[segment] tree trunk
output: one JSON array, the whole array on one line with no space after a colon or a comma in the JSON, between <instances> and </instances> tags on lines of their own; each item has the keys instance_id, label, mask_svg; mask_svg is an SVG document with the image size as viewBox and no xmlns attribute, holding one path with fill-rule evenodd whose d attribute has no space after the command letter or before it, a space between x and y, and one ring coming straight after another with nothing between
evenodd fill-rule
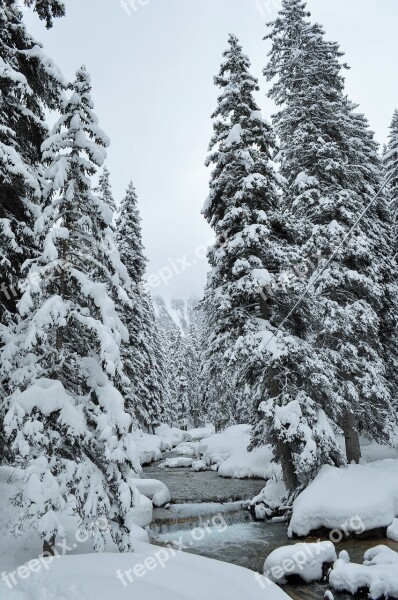
<instances>
[{"instance_id":1,"label":"tree trunk","mask_svg":"<svg viewBox=\"0 0 398 600\"><path fill-rule=\"evenodd\" d=\"M282 470L283 478L287 491L291 492L295 490L297 486L297 481L293 461L291 450L288 444L278 438L277 441L277 451L280 458Z\"/></svg>"},{"instance_id":2,"label":"tree trunk","mask_svg":"<svg viewBox=\"0 0 398 600\"><path fill-rule=\"evenodd\" d=\"M291 449L288 443L287 443L277 436L275 442L277 453L280 459L281 463L283 478L287 491L291 492L295 490L298 484L296 475L294 465ZM270 398L276 398L280 395L280 391L277 379L276 378L274 369L269 366L268 373L268 390ZM266 294L266 290L262 290L260 293L260 300L259 298L261 317L269 321L270 313L269 307L270 301Z\"/></svg>"},{"instance_id":3,"label":"tree trunk","mask_svg":"<svg viewBox=\"0 0 398 600\"><path fill-rule=\"evenodd\" d=\"M45 540L43 543L43 556L55 556L55 550L54 552L55 544L55 533L50 539L49 541Z\"/></svg>"},{"instance_id":4,"label":"tree trunk","mask_svg":"<svg viewBox=\"0 0 398 600\"><path fill-rule=\"evenodd\" d=\"M358 464L361 457L361 453L358 430L357 429L357 422L354 414L348 410L347 410L344 417L343 424L343 429L345 440L346 454L348 463L354 462Z\"/></svg>"}]
</instances>

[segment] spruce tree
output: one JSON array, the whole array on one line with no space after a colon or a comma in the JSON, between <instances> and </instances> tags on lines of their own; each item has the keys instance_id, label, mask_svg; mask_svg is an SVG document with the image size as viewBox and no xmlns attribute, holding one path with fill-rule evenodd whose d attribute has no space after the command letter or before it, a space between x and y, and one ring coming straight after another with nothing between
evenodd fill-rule
<instances>
[{"instance_id":1,"label":"spruce tree","mask_svg":"<svg viewBox=\"0 0 398 600\"><path fill-rule=\"evenodd\" d=\"M105 166L99 178L98 185L94 191L101 199L111 210L113 214L116 214L116 204L112 192L110 181L110 171Z\"/></svg>"},{"instance_id":2,"label":"spruce tree","mask_svg":"<svg viewBox=\"0 0 398 600\"><path fill-rule=\"evenodd\" d=\"M131 287L128 291L129 301L123 309L123 317L129 332L129 339L122 347L122 354L125 366L125 370L128 380L126 395L129 411L143 427L152 432L155 427L160 424L165 417L167 399L164 387L164 366L152 300L145 286L144 279L146 264L142 239L141 226L137 203L137 197L133 184L131 182L121 205L117 225L117 240L121 258L127 269L131 283Z\"/></svg>"},{"instance_id":3,"label":"spruce tree","mask_svg":"<svg viewBox=\"0 0 398 600\"><path fill-rule=\"evenodd\" d=\"M167 370L169 378L169 383L170 401L172 408L174 421L177 426L183 429L187 429L192 423L191 411L190 380L188 366L188 355L187 351L186 340L179 328L170 329L169 336L169 341L167 361Z\"/></svg>"},{"instance_id":4,"label":"spruce tree","mask_svg":"<svg viewBox=\"0 0 398 600\"><path fill-rule=\"evenodd\" d=\"M389 140L383 156L386 180L389 182L388 187L388 197L391 208L391 213L394 226L394 247L393 251L395 260L397 260L398 248L398 110L395 109L390 127Z\"/></svg>"},{"instance_id":5,"label":"spruce tree","mask_svg":"<svg viewBox=\"0 0 398 600\"><path fill-rule=\"evenodd\" d=\"M25 469L26 484L13 500L23 511L19 527L34 526L43 537L46 545L51 547L56 537L64 534L56 513L67 505L74 506L84 526L89 529L100 517L108 520L112 537L122 551L132 548L131 530L136 493L134 478L139 467L135 448L129 431L132 420L125 411L123 398L114 385L123 375L119 346L128 334L117 314L112 297L125 284L123 265L115 248L109 249L103 240L112 238L110 209L91 190L91 178L103 163L109 141L99 127L93 108L89 75L82 66L71 88L71 97L64 101L60 118L43 146L43 160L46 165L44 197L45 205L35 224L40 254L30 262L23 296L19 304L20 321L2 351L2 361L8 368L13 391L7 401L8 407L5 423L18 464ZM103 531L95 530L94 546L98 549L103 546ZM92 278L100 272L99 280Z\"/></svg>"},{"instance_id":6,"label":"spruce tree","mask_svg":"<svg viewBox=\"0 0 398 600\"><path fill-rule=\"evenodd\" d=\"M307 264L311 265L306 276L307 283L314 282L312 312L320 318L304 324L301 337L313 345L324 368L319 403L329 417L345 431L348 461L360 459L358 432L363 432L380 441L388 441L391 406L380 339L380 315L383 309L383 275L389 267L385 264L387 232L384 219L385 207L383 199L370 205L381 186L381 174L376 145L363 116L356 113L355 108L344 95L344 80L341 73L341 53L336 43L326 41L321 26L308 22L309 15L302 0L282 0L282 8L267 37L273 43L265 73L269 81L275 80L269 94L280 108L275 118L275 127L281 146L281 172L285 179L283 202L299 225L294 240ZM367 211L357 225L357 219L368 207ZM296 311L296 321L301 319Z\"/></svg>"},{"instance_id":7,"label":"spruce tree","mask_svg":"<svg viewBox=\"0 0 398 600\"><path fill-rule=\"evenodd\" d=\"M40 202L41 172L41 146L47 134L45 119L45 109L57 109L65 82L61 74L50 59L43 54L41 47L28 33L23 23L21 11L13 0L1 0L0 5L0 165L0 245L1 251L0 274L0 339L4 342L8 334L8 327L14 323L16 318L16 303L21 294L22 275L21 268L24 262L35 255L36 249L33 231L34 218ZM0 462L10 455L10 450L6 444L2 429L3 410L2 399L8 388L8 379L1 374L0 411Z\"/></svg>"},{"instance_id":8,"label":"spruce tree","mask_svg":"<svg viewBox=\"0 0 398 600\"><path fill-rule=\"evenodd\" d=\"M281 460L287 489L293 489L309 477L320 463L337 461L338 452L332 432L323 427L318 403L315 378L308 379L308 373L319 364L307 341L301 337L301 328L296 324L288 323L279 331L301 290L300 279L291 268L300 262L292 238L296 223L291 222L288 212L281 214L278 179L272 161L276 148L275 138L270 125L262 119L253 95L258 89L257 81L249 73L249 59L244 55L236 37L231 35L219 76L214 81L222 90L214 116L214 132L208 164L214 164L210 186L210 194L203 213L216 233L216 242L209 255L211 267L204 303L208 340L203 359L203 371L211 375L210 391L216 405L224 397L222 414L227 415L224 404L236 406L240 394L252 402L259 412L252 444L273 443L276 460ZM288 404L296 416L293 423L282 422L277 411ZM303 321L313 317L307 303L299 308Z\"/></svg>"}]
</instances>

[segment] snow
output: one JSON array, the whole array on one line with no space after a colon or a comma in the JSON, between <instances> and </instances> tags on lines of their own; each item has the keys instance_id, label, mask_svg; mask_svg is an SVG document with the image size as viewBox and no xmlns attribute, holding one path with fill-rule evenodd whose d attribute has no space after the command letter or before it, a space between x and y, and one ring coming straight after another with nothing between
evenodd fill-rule
<instances>
[{"instance_id":1,"label":"snow","mask_svg":"<svg viewBox=\"0 0 398 600\"><path fill-rule=\"evenodd\" d=\"M163 506L167 504L171 501L171 496L169 491L166 485L162 482L158 480L152 479L138 479L134 481L135 488L136 487L140 493L151 500L153 505L157 507Z\"/></svg>"},{"instance_id":2,"label":"snow","mask_svg":"<svg viewBox=\"0 0 398 600\"><path fill-rule=\"evenodd\" d=\"M271 462L273 457L272 447L268 446L264 446L259 448L255 448L252 452L242 449L233 452L220 466L218 471L220 476L242 479L245 478L256 478L269 479L273 477L276 471L279 471L278 466Z\"/></svg>"},{"instance_id":3,"label":"snow","mask_svg":"<svg viewBox=\"0 0 398 600\"><path fill-rule=\"evenodd\" d=\"M161 450L162 444L162 440L158 437L153 435L147 434L141 431L138 431L133 434L134 439L137 449L139 457L140 464L143 465L149 464L152 462L160 460L162 456Z\"/></svg>"},{"instance_id":4,"label":"snow","mask_svg":"<svg viewBox=\"0 0 398 600\"><path fill-rule=\"evenodd\" d=\"M286 488L282 479L269 479L261 492L251 500L251 505L255 506L256 518L261 519L272 515L272 510L279 508L282 499L286 493Z\"/></svg>"},{"instance_id":5,"label":"snow","mask_svg":"<svg viewBox=\"0 0 398 600\"><path fill-rule=\"evenodd\" d=\"M252 600L287 600L288 596L274 584L270 583L259 575L256 579L251 571L237 566L181 552L173 549L155 547L137 540L134 553L116 554L91 554L76 556L62 556L51 564L48 569L42 569L37 573L30 571L27 580L20 580L18 591L8 590L5 583L0 584L0 600L7 600L86 600L90 599L103 600L129 600L133 597L142 600L202 600L206 597L210 600L221 597L231 600L241 600L246 597Z\"/></svg>"},{"instance_id":6,"label":"snow","mask_svg":"<svg viewBox=\"0 0 398 600\"><path fill-rule=\"evenodd\" d=\"M175 427L171 427L165 424L163 424L155 428L155 435L162 441L161 448L162 451L169 450L173 448L185 440L186 436L186 432L180 429Z\"/></svg>"},{"instance_id":7,"label":"snow","mask_svg":"<svg viewBox=\"0 0 398 600\"><path fill-rule=\"evenodd\" d=\"M175 458L171 458L167 459L158 466L161 468L174 468L187 467L191 467L193 463L193 459L189 457L173 457Z\"/></svg>"},{"instance_id":8,"label":"snow","mask_svg":"<svg viewBox=\"0 0 398 600\"><path fill-rule=\"evenodd\" d=\"M373 600L377 600L382 597L391 598L398 598L398 554L383 544L365 552L363 565L353 564L349 562L349 558L346 554L339 557L334 566L329 578L330 585L337 591L346 591L352 594L356 594L360 590L365 589L369 589L369 597Z\"/></svg>"},{"instance_id":9,"label":"snow","mask_svg":"<svg viewBox=\"0 0 398 600\"><path fill-rule=\"evenodd\" d=\"M215 430L214 425L208 424L203 427L190 429L187 432L187 440L194 442L196 441L200 441L211 436L215 434Z\"/></svg>"},{"instance_id":10,"label":"snow","mask_svg":"<svg viewBox=\"0 0 398 600\"><path fill-rule=\"evenodd\" d=\"M392 540L398 542L398 518L396 518L387 529L387 537Z\"/></svg>"},{"instance_id":11,"label":"snow","mask_svg":"<svg viewBox=\"0 0 398 600\"><path fill-rule=\"evenodd\" d=\"M323 466L315 479L298 497L293 505L293 513L289 529L289 535L307 536L311 531L324 527L331 529L342 529L348 532L356 531L359 527L362 531L390 526L398 514L398 460L393 458L362 465L353 464L343 468L338 468L327 465Z\"/></svg>"},{"instance_id":12,"label":"snow","mask_svg":"<svg viewBox=\"0 0 398 600\"><path fill-rule=\"evenodd\" d=\"M207 470L207 465L205 461L201 460L196 460L198 461L193 461L192 466L192 470L196 472L203 471Z\"/></svg>"},{"instance_id":13,"label":"snow","mask_svg":"<svg viewBox=\"0 0 398 600\"><path fill-rule=\"evenodd\" d=\"M207 464L213 464L220 466L224 461L230 457L233 452L241 451L246 452L250 441L250 435L251 429L250 425L236 425L227 428L222 433L216 434L207 438L200 443L198 449L199 453Z\"/></svg>"},{"instance_id":14,"label":"snow","mask_svg":"<svg viewBox=\"0 0 398 600\"><path fill-rule=\"evenodd\" d=\"M321 580L323 576L323 565L335 562L337 558L333 542L327 541L314 543L301 543L290 546L286 546L279 548L271 553L267 558L264 564L264 575L273 581L283 584L287 582L286 578L292 575L297 575L307 583L315 581Z\"/></svg>"},{"instance_id":15,"label":"snow","mask_svg":"<svg viewBox=\"0 0 398 600\"><path fill-rule=\"evenodd\" d=\"M196 457L197 455L199 442L182 442L182 443L175 447L174 451L180 455L185 456L192 457Z\"/></svg>"},{"instance_id":16,"label":"snow","mask_svg":"<svg viewBox=\"0 0 398 600\"><path fill-rule=\"evenodd\" d=\"M240 143L241 140L242 128L240 124L235 124L231 129L224 143L225 147L228 148L234 144L239 143Z\"/></svg>"}]
</instances>

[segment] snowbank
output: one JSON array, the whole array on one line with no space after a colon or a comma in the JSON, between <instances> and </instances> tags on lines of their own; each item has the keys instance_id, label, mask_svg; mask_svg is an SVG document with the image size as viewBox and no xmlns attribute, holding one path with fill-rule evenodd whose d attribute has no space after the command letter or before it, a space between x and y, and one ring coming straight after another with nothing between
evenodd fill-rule
<instances>
[{"instance_id":1,"label":"snowbank","mask_svg":"<svg viewBox=\"0 0 398 600\"><path fill-rule=\"evenodd\" d=\"M161 468L174 468L187 467L191 467L193 462L193 459L188 457L173 457L175 458L171 458L167 459L158 466Z\"/></svg>"},{"instance_id":2,"label":"snowbank","mask_svg":"<svg viewBox=\"0 0 398 600\"><path fill-rule=\"evenodd\" d=\"M198 449L199 453L208 464L214 464L219 466L235 452L241 452L245 453L250 442L250 435L251 429L250 425L235 425L228 428L220 434L215 434L204 440L200 443Z\"/></svg>"},{"instance_id":3,"label":"snowbank","mask_svg":"<svg viewBox=\"0 0 398 600\"><path fill-rule=\"evenodd\" d=\"M320 580L324 577L324 565L333 563L337 560L334 544L329 541L314 543L302 543L279 548L271 553L267 558L264 564L264 575L272 581L282 584L287 582L287 577L294 575L298 576L307 583Z\"/></svg>"},{"instance_id":4,"label":"snowbank","mask_svg":"<svg viewBox=\"0 0 398 600\"><path fill-rule=\"evenodd\" d=\"M207 470L207 465L205 461L201 460L197 460L192 462L192 470L196 472L203 471Z\"/></svg>"},{"instance_id":5,"label":"snowbank","mask_svg":"<svg viewBox=\"0 0 398 600\"><path fill-rule=\"evenodd\" d=\"M380 545L366 552L364 556L364 565L350 564L348 554L340 555L339 560L335 564L329 578L330 585L337 591L345 591L355 595L360 590L369 589L369 597L373 600L377 600L380 598L398 598L398 554L386 546Z\"/></svg>"},{"instance_id":6,"label":"snowbank","mask_svg":"<svg viewBox=\"0 0 398 600\"><path fill-rule=\"evenodd\" d=\"M175 447L174 451L180 455L185 456L192 457L196 457L198 453L198 448L199 442L182 442Z\"/></svg>"},{"instance_id":7,"label":"snowbank","mask_svg":"<svg viewBox=\"0 0 398 600\"><path fill-rule=\"evenodd\" d=\"M388 527L398 515L398 459L389 459L362 465L350 465L344 468L338 468L324 465L315 479L299 496L294 503L292 519L289 528L289 535L307 536L310 532L324 527L332 530L337 529L347 532L361 533L372 529Z\"/></svg>"},{"instance_id":8,"label":"snowbank","mask_svg":"<svg viewBox=\"0 0 398 600\"><path fill-rule=\"evenodd\" d=\"M166 485L162 482L158 480L152 479L138 479L134 481L135 486L141 494L150 499L155 507L163 506L171 501L171 496L169 490Z\"/></svg>"},{"instance_id":9,"label":"snowbank","mask_svg":"<svg viewBox=\"0 0 398 600\"><path fill-rule=\"evenodd\" d=\"M175 427L171 427L165 424L163 424L156 428L155 429L155 436L161 439L161 450L164 451L170 450L185 440L187 436L187 432Z\"/></svg>"},{"instance_id":10,"label":"snowbank","mask_svg":"<svg viewBox=\"0 0 398 600\"><path fill-rule=\"evenodd\" d=\"M9 590L4 582L0 581L0 600L39 600L48 599L89 600L129 600L136 598L143 600L215 600L221 597L230 600L241 600L245 598L252 600L288 600L288 596L276 586L259 575L255 578L253 573L246 569L225 563L164 548L155 547L141 542L136 542L135 552L130 554L91 554L76 556L63 556L53 562L48 570L42 569L38 572L29 571L28 579L21 579L17 591Z\"/></svg>"},{"instance_id":11,"label":"snowbank","mask_svg":"<svg viewBox=\"0 0 398 600\"><path fill-rule=\"evenodd\" d=\"M275 464L271 463L273 456L272 450L270 446L263 447L254 449L252 452L248 452L247 449L240 449L232 453L219 467L219 475L223 477L237 478L241 479L246 478L254 478L271 479L278 471L278 476L280 470Z\"/></svg>"},{"instance_id":12,"label":"snowbank","mask_svg":"<svg viewBox=\"0 0 398 600\"><path fill-rule=\"evenodd\" d=\"M388 528L387 531L387 537L392 540L398 542L398 518L396 518Z\"/></svg>"},{"instance_id":13,"label":"snowbank","mask_svg":"<svg viewBox=\"0 0 398 600\"><path fill-rule=\"evenodd\" d=\"M187 431L187 440L192 441L200 441L205 438L207 438L215 434L215 430L214 425L208 424L203 427L191 429Z\"/></svg>"},{"instance_id":14,"label":"snowbank","mask_svg":"<svg viewBox=\"0 0 398 600\"><path fill-rule=\"evenodd\" d=\"M134 440L137 448L139 459L141 465L145 465L161 459L162 455L161 451L162 449L162 441L159 437L145 433L141 431L136 431L138 432L134 432Z\"/></svg>"}]
</instances>

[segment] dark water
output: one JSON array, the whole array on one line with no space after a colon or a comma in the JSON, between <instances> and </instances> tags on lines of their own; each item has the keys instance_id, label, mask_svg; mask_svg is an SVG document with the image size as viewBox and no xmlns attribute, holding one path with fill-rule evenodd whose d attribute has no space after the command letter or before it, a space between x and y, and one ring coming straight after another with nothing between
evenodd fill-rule
<instances>
[{"instance_id":1,"label":"dark water","mask_svg":"<svg viewBox=\"0 0 398 600\"><path fill-rule=\"evenodd\" d=\"M239 503L229 504L230 500L242 500L252 497L262 489L264 482L257 480L222 479L214 472L195 473L185 468L163 471L156 464L144 469L145 476L159 479L169 486L173 500L178 504L168 509L155 509L151 530L152 542L163 545L179 539L184 545L187 552L238 565L262 573L265 559L271 552L279 547L297 543L287 538L287 527L285 523L266 523L252 522L249 513L241 508ZM380 544L387 545L398 552L398 544L385 539L374 539L370 540L348 540L336 545L336 551L346 550L349 554L352 562L362 563L365 551ZM322 600L326 590L330 589L327 584L315 583L308 585L289 585L283 586L284 591L294 600ZM200 532L197 528L203 526L203 520L209 525L205 535L192 537L192 532ZM335 600L352 600L352 595L333 593ZM213 522L213 518L221 514L224 524L220 527L220 518ZM313 542L317 540L309 539L305 541Z\"/></svg>"}]
</instances>

